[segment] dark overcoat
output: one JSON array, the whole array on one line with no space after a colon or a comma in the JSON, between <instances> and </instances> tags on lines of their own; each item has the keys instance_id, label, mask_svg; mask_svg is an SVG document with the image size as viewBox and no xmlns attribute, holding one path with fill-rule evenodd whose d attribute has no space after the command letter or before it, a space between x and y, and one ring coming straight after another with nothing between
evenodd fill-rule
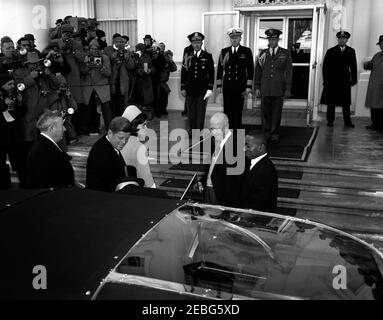
<instances>
[{"instance_id":1,"label":"dark overcoat","mask_svg":"<svg viewBox=\"0 0 383 320\"><path fill-rule=\"evenodd\" d=\"M61 150L51 141L47 138L41 135L40 135L33 145L28 156L27 163L27 184L28 188L48 188L69 187L74 185L74 171L67 154Z\"/></svg>"},{"instance_id":2,"label":"dark overcoat","mask_svg":"<svg viewBox=\"0 0 383 320\"><path fill-rule=\"evenodd\" d=\"M368 88L366 98L366 102L365 106L368 108L383 109L383 55L383 51L381 51L374 55L373 59L365 64L365 68L372 71L370 76Z\"/></svg>"},{"instance_id":3,"label":"dark overcoat","mask_svg":"<svg viewBox=\"0 0 383 320\"><path fill-rule=\"evenodd\" d=\"M266 156L258 162L252 169L248 168L247 172L243 175L241 183L241 190L238 205L240 208L257 210L259 211L277 213L278 178L276 169L274 165L271 161L268 156Z\"/></svg>"},{"instance_id":4,"label":"dark overcoat","mask_svg":"<svg viewBox=\"0 0 383 320\"><path fill-rule=\"evenodd\" d=\"M126 176L125 163L123 159L107 139L105 135L95 143L91 150L87 161L86 184L86 188L96 190L108 192L114 192L117 185L117 180Z\"/></svg>"},{"instance_id":5,"label":"dark overcoat","mask_svg":"<svg viewBox=\"0 0 383 320\"><path fill-rule=\"evenodd\" d=\"M342 53L340 46L338 44L337 46L330 48L326 53L323 64L323 84L324 86L321 98L321 104L340 106L347 106L351 105L351 87L357 83L357 64L355 50L347 45Z\"/></svg>"}]
</instances>

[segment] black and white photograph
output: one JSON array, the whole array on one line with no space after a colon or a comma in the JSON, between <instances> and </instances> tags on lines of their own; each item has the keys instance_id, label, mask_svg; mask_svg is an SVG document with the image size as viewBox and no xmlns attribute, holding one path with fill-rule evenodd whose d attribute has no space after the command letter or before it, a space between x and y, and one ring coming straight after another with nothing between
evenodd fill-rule
<instances>
[{"instance_id":1,"label":"black and white photograph","mask_svg":"<svg viewBox=\"0 0 383 320\"><path fill-rule=\"evenodd\" d=\"M128 303L131 316L137 319L219 317L245 318L244 314L256 308L255 300L383 300L383 0L0 0L0 301L73 300L122 300Z\"/></svg>"}]
</instances>

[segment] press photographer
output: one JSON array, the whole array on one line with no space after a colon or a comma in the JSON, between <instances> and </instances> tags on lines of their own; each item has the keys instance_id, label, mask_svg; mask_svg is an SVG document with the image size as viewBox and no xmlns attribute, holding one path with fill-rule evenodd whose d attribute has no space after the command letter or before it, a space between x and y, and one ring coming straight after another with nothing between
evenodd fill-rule
<instances>
[{"instance_id":1,"label":"press photographer","mask_svg":"<svg viewBox=\"0 0 383 320\"><path fill-rule=\"evenodd\" d=\"M161 115L166 115L168 114L166 110L168 105L168 97L171 91L169 85L166 83L168 82L170 77L170 73L173 72L177 71L177 67L173 60L173 52L169 50L168 50L164 52L164 57L165 63L164 67L160 72L160 82L158 102L158 113Z\"/></svg>"},{"instance_id":2,"label":"press photographer","mask_svg":"<svg viewBox=\"0 0 383 320\"><path fill-rule=\"evenodd\" d=\"M84 101L82 90L81 73L80 68L84 63L85 54L84 49L81 43L81 38L75 35L73 26L68 24L64 24L61 28L62 34L62 38L57 41L59 48L59 50L70 69L69 73L64 74L68 86L70 90L73 97L78 105L80 110L83 107ZM76 120L78 124L81 120L78 116Z\"/></svg>"},{"instance_id":3,"label":"press photographer","mask_svg":"<svg viewBox=\"0 0 383 320\"><path fill-rule=\"evenodd\" d=\"M13 170L17 172L20 181L22 179L22 168L23 164L20 155L21 145L21 127L20 118L24 115L25 109L22 103L22 98L20 93L18 92L13 79L9 74L0 74L0 109L1 113L0 118L0 189L6 189L10 188L11 184L9 168L6 162L8 156L10 162Z\"/></svg>"},{"instance_id":4,"label":"press photographer","mask_svg":"<svg viewBox=\"0 0 383 320\"><path fill-rule=\"evenodd\" d=\"M84 60L84 66L82 82L83 84L83 94L86 107L78 110L81 111L81 128L84 133L95 133L99 132L99 125L94 120L92 123L92 114L94 115L97 110L98 101L101 105L101 109L104 121L105 128L108 128L109 124L113 117L113 114L110 105L110 99L111 101L109 78L112 74L110 61L108 56L100 52L99 44L97 40L92 40L89 46L89 49Z\"/></svg>"},{"instance_id":5,"label":"press photographer","mask_svg":"<svg viewBox=\"0 0 383 320\"><path fill-rule=\"evenodd\" d=\"M27 60L24 67L19 69L15 70L14 74L15 82L26 89L22 92L23 101L27 110L22 118L22 132L21 136L23 141L22 154L24 164L26 164L27 155L31 146L36 139L38 134L36 127L36 121L45 109L49 109L58 99L58 95L57 91L60 85L60 82L44 63L44 59L40 59L36 53L31 52L27 54Z\"/></svg>"},{"instance_id":6,"label":"press photographer","mask_svg":"<svg viewBox=\"0 0 383 320\"><path fill-rule=\"evenodd\" d=\"M113 45L105 48L104 53L110 58L112 70L112 74L110 79L111 87L112 108L114 116L121 116L125 107L128 103L132 85L131 81L133 77L133 73L135 65L132 52L128 51L125 47L126 43L121 35L117 33L113 37Z\"/></svg>"},{"instance_id":7,"label":"press photographer","mask_svg":"<svg viewBox=\"0 0 383 320\"><path fill-rule=\"evenodd\" d=\"M134 71L134 80L132 85L133 87L131 96L130 103L138 106L148 108L154 100L153 93L152 81L151 77L152 69L151 57L145 53L145 46L142 42L136 45L136 52L134 55L135 66Z\"/></svg>"},{"instance_id":8,"label":"press photographer","mask_svg":"<svg viewBox=\"0 0 383 320\"><path fill-rule=\"evenodd\" d=\"M45 50L43 50L42 55L47 63L49 60L51 64L50 66L50 70L60 81L63 85L66 85L66 81L65 77L70 73L71 69L66 59L61 53L59 48L59 44L56 42L51 42Z\"/></svg>"},{"instance_id":9,"label":"press photographer","mask_svg":"<svg viewBox=\"0 0 383 320\"><path fill-rule=\"evenodd\" d=\"M23 67L23 64L26 60L27 51L24 49L21 51L17 51L15 48L14 43L10 37L5 36L1 39L1 43L0 66L0 73L7 73L12 74L16 68L17 69Z\"/></svg>"}]
</instances>

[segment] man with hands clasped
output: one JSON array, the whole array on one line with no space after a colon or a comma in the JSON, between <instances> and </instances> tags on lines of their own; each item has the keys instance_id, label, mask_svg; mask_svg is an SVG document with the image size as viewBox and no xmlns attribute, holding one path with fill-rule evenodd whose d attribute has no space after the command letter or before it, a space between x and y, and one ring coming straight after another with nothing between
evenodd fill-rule
<instances>
[{"instance_id":1,"label":"man with hands clasped","mask_svg":"<svg viewBox=\"0 0 383 320\"><path fill-rule=\"evenodd\" d=\"M267 139L274 143L279 143L279 134L284 98L288 98L291 96L292 74L292 59L289 51L278 46L279 39L282 32L276 29L269 29L265 31L267 37L269 47L261 51L257 59L255 71L255 82L256 96L261 98L262 127Z\"/></svg>"}]
</instances>

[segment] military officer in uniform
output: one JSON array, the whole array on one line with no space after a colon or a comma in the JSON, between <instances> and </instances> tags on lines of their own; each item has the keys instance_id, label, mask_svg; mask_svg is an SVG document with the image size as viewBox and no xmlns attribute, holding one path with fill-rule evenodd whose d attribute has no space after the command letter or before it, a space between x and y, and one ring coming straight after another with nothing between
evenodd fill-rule
<instances>
[{"instance_id":1,"label":"military officer in uniform","mask_svg":"<svg viewBox=\"0 0 383 320\"><path fill-rule=\"evenodd\" d=\"M256 96L261 98L261 106L262 126L266 136L272 143L279 143L279 133L284 97L287 98L291 96L292 74L292 61L290 53L287 49L282 48L278 46L279 38L282 32L276 29L269 29L264 32L268 38L269 48L261 51L257 59L255 71L255 80Z\"/></svg>"},{"instance_id":2,"label":"military officer in uniform","mask_svg":"<svg viewBox=\"0 0 383 320\"><path fill-rule=\"evenodd\" d=\"M185 53L184 62L181 73L181 92L184 97L186 97L187 110L189 121L189 128L190 134L192 129L197 129L202 130L204 126L205 117L208 98L212 96L214 81L214 62L211 54L203 50L202 49L202 43L205 37L204 35L198 32L196 32L188 36L188 38L193 46L193 50Z\"/></svg>"},{"instance_id":3,"label":"military officer in uniform","mask_svg":"<svg viewBox=\"0 0 383 320\"><path fill-rule=\"evenodd\" d=\"M348 31L341 31L336 34L338 41L338 45L329 49L326 53L323 64L323 81L324 87L321 98L321 103L327 105L327 125L332 128L335 117L335 110L336 106L342 106L343 110L343 115L344 125L347 127L354 128L354 125L351 120L350 110L351 100L351 87L357 84L357 64L355 50L347 45L346 44L351 35Z\"/></svg>"},{"instance_id":4,"label":"military officer in uniform","mask_svg":"<svg viewBox=\"0 0 383 320\"><path fill-rule=\"evenodd\" d=\"M239 28L230 28L227 33L230 38L231 46L221 50L218 66L217 75L217 85L218 93L223 92L223 97L224 113L229 117L229 125L231 129L242 129L242 114L244 102L244 97L252 93L254 70L254 66L253 55L251 49L240 45L242 38L243 30Z\"/></svg>"}]
</instances>

